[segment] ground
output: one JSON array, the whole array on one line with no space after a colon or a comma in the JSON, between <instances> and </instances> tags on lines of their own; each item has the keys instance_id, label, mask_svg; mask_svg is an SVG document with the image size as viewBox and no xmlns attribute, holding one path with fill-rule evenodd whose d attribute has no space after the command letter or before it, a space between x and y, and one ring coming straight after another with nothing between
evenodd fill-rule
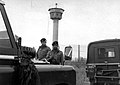
<instances>
[{"instance_id":1,"label":"ground","mask_svg":"<svg viewBox=\"0 0 120 85\"><path fill-rule=\"evenodd\" d=\"M90 85L89 82L88 78L86 76L85 69L86 68L82 67L81 68L75 67L76 71L76 75L77 73L76 78L76 85Z\"/></svg>"},{"instance_id":2,"label":"ground","mask_svg":"<svg viewBox=\"0 0 120 85\"><path fill-rule=\"evenodd\" d=\"M79 62L77 61L70 61L65 64L71 65L75 68L76 72L76 85L90 85L88 78L87 79L86 74L85 70L86 72L85 66L86 68L86 64L85 60L80 61Z\"/></svg>"}]
</instances>

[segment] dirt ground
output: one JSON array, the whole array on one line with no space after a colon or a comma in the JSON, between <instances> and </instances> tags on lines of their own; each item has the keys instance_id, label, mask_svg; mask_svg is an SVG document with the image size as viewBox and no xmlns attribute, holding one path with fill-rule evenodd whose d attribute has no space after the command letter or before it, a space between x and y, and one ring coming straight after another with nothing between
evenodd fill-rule
<instances>
[{"instance_id":1,"label":"dirt ground","mask_svg":"<svg viewBox=\"0 0 120 85\"><path fill-rule=\"evenodd\" d=\"M76 73L76 85L90 85L88 78L86 77L85 68L83 67L79 68L75 67Z\"/></svg>"}]
</instances>

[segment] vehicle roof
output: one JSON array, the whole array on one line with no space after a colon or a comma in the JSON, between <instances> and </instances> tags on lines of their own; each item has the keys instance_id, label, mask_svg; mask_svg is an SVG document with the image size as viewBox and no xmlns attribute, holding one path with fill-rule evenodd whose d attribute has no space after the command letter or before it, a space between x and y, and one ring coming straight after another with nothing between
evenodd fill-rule
<instances>
[{"instance_id":1,"label":"vehicle roof","mask_svg":"<svg viewBox=\"0 0 120 85\"><path fill-rule=\"evenodd\" d=\"M92 44L104 43L109 42L120 42L120 39L105 39L107 40L103 40L95 41L90 43L89 46Z\"/></svg>"},{"instance_id":2,"label":"vehicle roof","mask_svg":"<svg viewBox=\"0 0 120 85\"><path fill-rule=\"evenodd\" d=\"M114 46L115 45L116 46L120 45L120 39L106 39L106 40L99 40L99 41L95 41L90 43L91 43L88 45L88 52L87 52L87 63L103 62L104 59L97 59L97 54L95 53L95 50L94 50L96 47L102 47L102 46ZM116 58L114 58L114 61L112 60L113 63L114 61L118 62L119 60L117 59L118 58L118 56ZM96 59L97 59L97 60Z\"/></svg>"}]
</instances>

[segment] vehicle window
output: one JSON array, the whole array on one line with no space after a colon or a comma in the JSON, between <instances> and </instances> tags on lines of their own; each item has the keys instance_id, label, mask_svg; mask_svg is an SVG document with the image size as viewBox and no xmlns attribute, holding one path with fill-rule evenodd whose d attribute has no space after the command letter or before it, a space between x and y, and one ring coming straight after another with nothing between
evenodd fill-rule
<instances>
[{"instance_id":1,"label":"vehicle window","mask_svg":"<svg viewBox=\"0 0 120 85\"><path fill-rule=\"evenodd\" d=\"M106 57L105 54L105 48L98 48L98 56L99 58L103 58Z\"/></svg>"},{"instance_id":2,"label":"vehicle window","mask_svg":"<svg viewBox=\"0 0 120 85\"><path fill-rule=\"evenodd\" d=\"M4 23L1 13L0 11L0 47L7 48L11 48L11 45L10 40L8 35L7 30Z\"/></svg>"},{"instance_id":3,"label":"vehicle window","mask_svg":"<svg viewBox=\"0 0 120 85\"><path fill-rule=\"evenodd\" d=\"M115 49L113 48L98 48L98 57L100 58L111 57L115 57Z\"/></svg>"},{"instance_id":4,"label":"vehicle window","mask_svg":"<svg viewBox=\"0 0 120 85\"><path fill-rule=\"evenodd\" d=\"M115 53L114 48L109 48L107 49L106 50L108 58L109 57L115 57Z\"/></svg>"}]
</instances>

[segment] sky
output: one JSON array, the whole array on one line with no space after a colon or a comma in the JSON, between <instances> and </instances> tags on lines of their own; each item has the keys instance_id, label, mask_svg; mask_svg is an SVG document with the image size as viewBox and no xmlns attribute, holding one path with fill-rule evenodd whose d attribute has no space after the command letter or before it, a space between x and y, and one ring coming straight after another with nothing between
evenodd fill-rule
<instances>
[{"instance_id":1,"label":"sky","mask_svg":"<svg viewBox=\"0 0 120 85\"><path fill-rule=\"evenodd\" d=\"M18 36L22 37L22 44L26 46L29 46L37 48L40 44L40 39L44 37L45 38L47 39L47 43L51 46L52 40L53 25L53 21L50 18L49 12L48 10L49 8L53 8L55 7L55 3L58 3L58 8L62 8L65 10L63 14L62 18L59 22L59 35L58 40L60 44L65 45L69 45L73 44L80 45L87 45L91 42L101 40L107 39L111 39L120 38L120 0L3 0L5 3L5 7L11 24L14 34L18 35Z\"/></svg>"}]
</instances>

